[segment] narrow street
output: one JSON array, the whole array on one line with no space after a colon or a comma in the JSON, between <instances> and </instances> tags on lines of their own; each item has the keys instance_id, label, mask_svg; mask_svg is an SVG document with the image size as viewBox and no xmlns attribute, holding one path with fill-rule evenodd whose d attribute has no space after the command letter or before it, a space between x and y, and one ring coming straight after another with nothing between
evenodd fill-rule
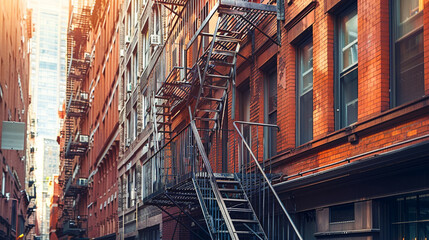
<instances>
[{"instance_id":1,"label":"narrow street","mask_svg":"<svg viewBox=\"0 0 429 240\"><path fill-rule=\"evenodd\" d=\"M335 240L427 240L429 236L429 76L429 0L64 0L1 0L0 9L0 240Z\"/></svg>"}]
</instances>

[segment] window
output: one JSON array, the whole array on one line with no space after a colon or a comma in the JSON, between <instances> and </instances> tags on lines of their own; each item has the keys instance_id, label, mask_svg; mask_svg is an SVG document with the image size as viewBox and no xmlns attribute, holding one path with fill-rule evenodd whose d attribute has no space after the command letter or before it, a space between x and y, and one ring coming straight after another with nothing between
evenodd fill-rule
<instances>
[{"instance_id":1,"label":"window","mask_svg":"<svg viewBox=\"0 0 429 240\"><path fill-rule=\"evenodd\" d=\"M329 208L330 218L329 222L332 223L340 223L354 221L355 217L354 210L354 203L350 203L352 204L347 204L343 205L335 206Z\"/></svg>"},{"instance_id":2,"label":"window","mask_svg":"<svg viewBox=\"0 0 429 240\"><path fill-rule=\"evenodd\" d=\"M12 204L11 219L11 229L14 231L16 231L16 227L17 217L16 219L17 212L16 205L17 201L16 200L12 200Z\"/></svg>"},{"instance_id":3,"label":"window","mask_svg":"<svg viewBox=\"0 0 429 240\"><path fill-rule=\"evenodd\" d=\"M130 64L131 60L128 65L127 63L126 77L127 75L127 93L131 93L133 89L133 84L134 86L133 82L134 82L132 77L131 62Z\"/></svg>"},{"instance_id":4,"label":"window","mask_svg":"<svg viewBox=\"0 0 429 240\"><path fill-rule=\"evenodd\" d=\"M126 33L127 37L131 37L131 31L132 25L131 20L132 22L131 13L131 8L129 8L127 12L126 27Z\"/></svg>"},{"instance_id":5,"label":"window","mask_svg":"<svg viewBox=\"0 0 429 240\"><path fill-rule=\"evenodd\" d=\"M423 1L417 0L394 0L392 6L393 11L392 16L393 23L392 24L392 47L393 45L392 54L392 74L393 74L391 87L392 97L391 95L392 106L397 106L418 98L424 95L424 64L423 60L424 56L423 49Z\"/></svg>"},{"instance_id":6,"label":"window","mask_svg":"<svg viewBox=\"0 0 429 240\"><path fill-rule=\"evenodd\" d=\"M239 120L249 122L250 120L250 104L251 100L250 95L250 89L249 82L247 81L241 85L238 89L239 103ZM243 124L239 126L244 138L247 143L251 148L251 126L249 125ZM250 160L250 153L245 147L243 143L241 147L244 150L238 154L242 154L243 163L247 164Z\"/></svg>"},{"instance_id":7,"label":"window","mask_svg":"<svg viewBox=\"0 0 429 240\"><path fill-rule=\"evenodd\" d=\"M160 5L156 5L154 6L153 17L153 34L160 37L161 33L160 30L161 28L160 23L161 23L159 11L158 6ZM152 49L152 53L153 55L158 48L158 45L154 44Z\"/></svg>"},{"instance_id":8,"label":"window","mask_svg":"<svg viewBox=\"0 0 429 240\"><path fill-rule=\"evenodd\" d=\"M301 145L313 139L313 44L311 39L309 39L300 46L297 52L298 56L297 86L297 145Z\"/></svg>"},{"instance_id":9,"label":"window","mask_svg":"<svg viewBox=\"0 0 429 240\"><path fill-rule=\"evenodd\" d=\"M424 194L403 196L389 199L385 208L384 216L388 216L388 224L391 227L385 227L391 231L389 239L428 239L429 235L429 193Z\"/></svg>"},{"instance_id":10,"label":"window","mask_svg":"<svg viewBox=\"0 0 429 240\"><path fill-rule=\"evenodd\" d=\"M135 25L137 25L138 21L139 4L139 0L134 0L134 17Z\"/></svg>"},{"instance_id":11,"label":"window","mask_svg":"<svg viewBox=\"0 0 429 240\"><path fill-rule=\"evenodd\" d=\"M147 125L149 116L148 109L148 103L149 105L147 94L147 90L143 95L143 102L142 107L143 105L142 113L143 111L143 124L142 128L144 129Z\"/></svg>"},{"instance_id":12,"label":"window","mask_svg":"<svg viewBox=\"0 0 429 240\"><path fill-rule=\"evenodd\" d=\"M25 220L21 214L18 219L19 225L18 234L17 234L18 236L22 234L24 234L25 226Z\"/></svg>"},{"instance_id":13,"label":"window","mask_svg":"<svg viewBox=\"0 0 429 240\"><path fill-rule=\"evenodd\" d=\"M338 39L339 43L338 56L338 64L339 74L337 78L336 89L336 128L337 129L343 128L357 121L358 107L358 34L357 11L356 6L353 6L340 15L338 21L339 35Z\"/></svg>"},{"instance_id":14,"label":"window","mask_svg":"<svg viewBox=\"0 0 429 240\"><path fill-rule=\"evenodd\" d=\"M5 194L6 180L5 172L2 172L2 188L1 188L2 190L1 191L3 197Z\"/></svg>"},{"instance_id":15,"label":"window","mask_svg":"<svg viewBox=\"0 0 429 240\"><path fill-rule=\"evenodd\" d=\"M128 144L127 148L131 142L131 132L132 128L131 124L132 124L130 113L127 117L126 125L127 133L126 137L127 141L127 146Z\"/></svg>"},{"instance_id":16,"label":"window","mask_svg":"<svg viewBox=\"0 0 429 240\"><path fill-rule=\"evenodd\" d=\"M133 140L137 138L137 134L138 120L138 116L137 103L133 108Z\"/></svg>"},{"instance_id":17,"label":"window","mask_svg":"<svg viewBox=\"0 0 429 240\"><path fill-rule=\"evenodd\" d=\"M159 225L156 226L142 230L139 234L139 240L159 240L160 238L160 234Z\"/></svg>"},{"instance_id":18,"label":"window","mask_svg":"<svg viewBox=\"0 0 429 240\"><path fill-rule=\"evenodd\" d=\"M150 54L150 48L149 35L148 28L146 25L143 31L143 65L143 69L144 69L148 66Z\"/></svg>"},{"instance_id":19,"label":"window","mask_svg":"<svg viewBox=\"0 0 429 240\"><path fill-rule=\"evenodd\" d=\"M265 76L265 91L264 89L265 95L265 121L270 124L277 124L277 76L276 65L269 67L272 72L268 72ZM265 148L264 154L265 158L270 158L277 154L277 128L268 128L265 130L267 137L268 141L264 144Z\"/></svg>"},{"instance_id":20,"label":"window","mask_svg":"<svg viewBox=\"0 0 429 240\"><path fill-rule=\"evenodd\" d=\"M135 88L137 86L138 82L137 80L139 76L139 72L138 57L138 52L136 48L133 54L133 63L134 75L133 73L134 77L134 79L133 83L134 81L133 87Z\"/></svg>"}]
</instances>

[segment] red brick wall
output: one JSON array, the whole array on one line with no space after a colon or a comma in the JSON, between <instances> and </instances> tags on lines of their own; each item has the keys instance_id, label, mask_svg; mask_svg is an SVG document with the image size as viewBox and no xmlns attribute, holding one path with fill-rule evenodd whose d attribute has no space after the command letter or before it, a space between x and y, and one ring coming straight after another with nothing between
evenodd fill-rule
<instances>
[{"instance_id":1,"label":"red brick wall","mask_svg":"<svg viewBox=\"0 0 429 240\"><path fill-rule=\"evenodd\" d=\"M299 148L295 148L295 105L296 59L295 46L289 43L294 39L287 38L289 33L286 29L282 29L282 45L279 49L278 60L278 98L279 104L278 123L281 129L278 150L280 154L275 160L276 171L288 175L335 162L382 147L427 134L429 130L428 118L424 111L427 99L403 105L390 110L389 87L389 0L370 1L366 0L358 0L358 56L359 60L358 71L358 99L359 103L358 112L358 122L350 127L335 131L334 106L334 81L335 77L334 44L335 14L325 12L325 1L318 1L315 10L315 18L312 26L313 48L313 96L314 102L313 111L313 141ZM310 1L293 1L292 5L286 7L286 25L305 8ZM424 29L425 39L429 40L426 31L428 23L428 3L426 0L424 14L425 24ZM348 137L355 133L359 141L353 144L348 141ZM425 40L425 56L428 55L429 44ZM428 58L425 57L425 70L428 74ZM254 106L253 111L261 111L261 106ZM428 92L428 77L425 81L426 94ZM296 37L295 31L292 35ZM408 144L415 144L417 141Z\"/></svg>"},{"instance_id":2,"label":"red brick wall","mask_svg":"<svg viewBox=\"0 0 429 240\"><path fill-rule=\"evenodd\" d=\"M3 121L27 122L28 106L30 101L29 92L29 55L28 42L30 37L27 33L27 29L25 15L27 11L25 1L8 1L0 3L0 11L3 15L0 19L0 46L2 46L0 53L0 85L1 89L0 104L0 143L5 140L1 135L1 131L3 127ZM5 175L5 193L9 193L9 200L0 194L0 215L6 222L0 223L0 232L11 233L7 237L15 237L20 230L18 225L19 215L26 216L27 204L23 197L27 196L20 191L26 190L26 148L27 140L25 136L24 143L24 150L11 150L1 149L0 154L0 191L2 187L3 172ZM11 231L7 224L11 224L12 208L12 202L16 202L16 231ZM31 20L31 15L26 17ZM0 234L0 238L5 237Z\"/></svg>"},{"instance_id":3,"label":"red brick wall","mask_svg":"<svg viewBox=\"0 0 429 240\"><path fill-rule=\"evenodd\" d=\"M358 44L359 48L358 55L359 62L358 67L358 77L359 81L358 94L359 107L358 105L358 119L362 120L368 117L373 116L389 108L389 0L384 0L370 1L358 0Z\"/></svg>"}]
</instances>

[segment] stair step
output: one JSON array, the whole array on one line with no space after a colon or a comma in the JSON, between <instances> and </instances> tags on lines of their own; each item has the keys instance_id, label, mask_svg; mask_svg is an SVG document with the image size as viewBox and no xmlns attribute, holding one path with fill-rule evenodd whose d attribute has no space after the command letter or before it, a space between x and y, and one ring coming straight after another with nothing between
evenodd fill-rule
<instances>
[{"instance_id":1,"label":"stair step","mask_svg":"<svg viewBox=\"0 0 429 240\"><path fill-rule=\"evenodd\" d=\"M235 51L220 49L213 49L213 50L212 54L216 54L228 56L235 56L236 52Z\"/></svg>"},{"instance_id":2,"label":"stair step","mask_svg":"<svg viewBox=\"0 0 429 240\"><path fill-rule=\"evenodd\" d=\"M215 181L219 184L239 184L239 182L235 180L224 180L218 179Z\"/></svg>"},{"instance_id":3,"label":"stair step","mask_svg":"<svg viewBox=\"0 0 429 240\"><path fill-rule=\"evenodd\" d=\"M210 60L210 63L214 65L221 66L227 66L232 67L236 64L228 62L219 60Z\"/></svg>"},{"instance_id":4,"label":"stair step","mask_svg":"<svg viewBox=\"0 0 429 240\"><path fill-rule=\"evenodd\" d=\"M220 99L207 97L201 97L202 99L212 101L221 102L224 100Z\"/></svg>"},{"instance_id":5,"label":"stair step","mask_svg":"<svg viewBox=\"0 0 429 240\"><path fill-rule=\"evenodd\" d=\"M235 231L235 233L241 235L239 234L243 235L245 234L248 235L253 235L256 233L249 231ZM220 233L230 233L226 230L219 230L221 231L217 231ZM257 235L264 234L261 232L256 232Z\"/></svg>"},{"instance_id":6,"label":"stair step","mask_svg":"<svg viewBox=\"0 0 429 240\"><path fill-rule=\"evenodd\" d=\"M221 89L225 90L228 88L225 86L211 85L205 85L202 87L206 88L210 88Z\"/></svg>"},{"instance_id":7,"label":"stair step","mask_svg":"<svg viewBox=\"0 0 429 240\"><path fill-rule=\"evenodd\" d=\"M217 33L216 38L216 39L221 38L222 40L222 41L239 42L242 40L231 36L225 35L218 35ZM213 37L214 34L205 32L201 32L200 34L204 36Z\"/></svg>"},{"instance_id":8,"label":"stair step","mask_svg":"<svg viewBox=\"0 0 429 240\"><path fill-rule=\"evenodd\" d=\"M228 212L239 212L252 213L252 210L248 208L227 208Z\"/></svg>"},{"instance_id":9,"label":"stair step","mask_svg":"<svg viewBox=\"0 0 429 240\"><path fill-rule=\"evenodd\" d=\"M226 202L234 202L245 203L249 202L245 199L229 198L221 198Z\"/></svg>"},{"instance_id":10,"label":"stair step","mask_svg":"<svg viewBox=\"0 0 429 240\"><path fill-rule=\"evenodd\" d=\"M243 190L241 189L237 189L225 188L221 188L218 190L222 192L237 193L243 193Z\"/></svg>"},{"instance_id":11,"label":"stair step","mask_svg":"<svg viewBox=\"0 0 429 240\"><path fill-rule=\"evenodd\" d=\"M198 112L221 112L219 110L213 109L197 109Z\"/></svg>"},{"instance_id":12,"label":"stair step","mask_svg":"<svg viewBox=\"0 0 429 240\"><path fill-rule=\"evenodd\" d=\"M217 78L230 79L230 76L223 75L211 74L207 73L206 76L206 77Z\"/></svg>"},{"instance_id":13,"label":"stair step","mask_svg":"<svg viewBox=\"0 0 429 240\"><path fill-rule=\"evenodd\" d=\"M230 179L234 180L234 174L226 173L215 173L213 174L216 179Z\"/></svg>"},{"instance_id":14,"label":"stair step","mask_svg":"<svg viewBox=\"0 0 429 240\"><path fill-rule=\"evenodd\" d=\"M217 121L217 119L211 118L196 117L195 118L195 119L203 121Z\"/></svg>"},{"instance_id":15,"label":"stair step","mask_svg":"<svg viewBox=\"0 0 429 240\"><path fill-rule=\"evenodd\" d=\"M247 219L231 219L232 222L247 223L252 223L257 224L258 222L257 220Z\"/></svg>"}]
</instances>

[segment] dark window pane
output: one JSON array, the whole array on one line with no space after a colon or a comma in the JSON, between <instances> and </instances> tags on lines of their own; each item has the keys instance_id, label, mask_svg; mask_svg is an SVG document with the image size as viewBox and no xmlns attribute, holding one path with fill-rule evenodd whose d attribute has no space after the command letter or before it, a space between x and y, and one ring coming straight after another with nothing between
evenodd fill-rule
<instances>
[{"instance_id":1,"label":"dark window pane","mask_svg":"<svg viewBox=\"0 0 429 240\"><path fill-rule=\"evenodd\" d=\"M396 44L396 66L397 64L396 73L396 104L399 105L418 98L424 95L424 73L423 56L424 58L423 49L423 32L419 33L402 40Z\"/></svg>"},{"instance_id":2,"label":"dark window pane","mask_svg":"<svg viewBox=\"0 0 429 240\"><path fill-rule=\"evenodd\" d=\"M268 157L272 157L277 154L277 129L275 128L269 128L269 137L270 141ZM276 124L277 122L277 110L269 115L269 123L272 124Z\"/></svg>"},{"instance_id":3,"label":"dark window pane","mask_svg":"<svg viewBox=\"0 0 429 240\"><path fill-rule=\"evenodd\" d=\"M330 207L330 223L336 223L350 221L354 221L355 218L354 213L354 204L352 203L353 204L349 204L343 205Z\"/></svg>"},{"instance_id":4,"label":"dark window pane","mask_svg":"<svg viewBox=\"0 0 429 240\"><path fill-rule=\"evenodd\" d=\"M11 228L12 230L16 230L16 220L17 214L16 203L18 203L14 200L12 200L12 206L11 221Z\"/></svg>"},{"instance_id":5,"label":"dark window pane","mask_svg":"<svg viewBox=\"0 0 429 240\"><path fill-rule=\"evenodd\" d=\"M299 62L298 69L298 79L297 83L298 87L297 106L297 128L299 132L297 132L297 144L301 145L313 139L313 46L312 41L308 41L300 47L298 52Z\"/></svg>"},{"instance_id":6,"label":"dark window pane","mask_svg":"<svg viewBox=\"0 0 429 240\"><path fill-rule=\"evenodd\" d=\"M340 79L341 89L341 127L345 127L357 121L358 107L358 73L357 69L344 76Z\"/></svg>"},{"instance_id":7,"label":"dark window pane","mask_svg":"<svg viewBox=\"0 0 429 240\"><path fill-rule=\"evenodd\" d=\"M313 90L311 90L304 95L300 97L300 117L299 115L300 121L300 140L299 145L303 144L311 140L312 140L313 126Z\"/></svg>"}]
</instances>

